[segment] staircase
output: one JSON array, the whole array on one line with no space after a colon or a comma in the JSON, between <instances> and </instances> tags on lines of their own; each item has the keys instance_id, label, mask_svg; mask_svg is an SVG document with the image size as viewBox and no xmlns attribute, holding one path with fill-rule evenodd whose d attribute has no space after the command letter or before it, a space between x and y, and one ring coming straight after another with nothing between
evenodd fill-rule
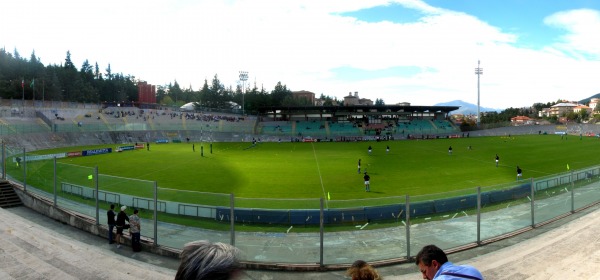
<instances>
[{"instance_id":1,"label":"staircase","mask_svg":"<svg viewBox=\"0 0 600 280\"><path fill-rule=\"evenodd\" d=\"M20 199L17 194L14 190L12 186L9 182L4 180L0 180L0 207L2 208L6 208L15 207L23 205Z\"/></svg>"}]
</instances>

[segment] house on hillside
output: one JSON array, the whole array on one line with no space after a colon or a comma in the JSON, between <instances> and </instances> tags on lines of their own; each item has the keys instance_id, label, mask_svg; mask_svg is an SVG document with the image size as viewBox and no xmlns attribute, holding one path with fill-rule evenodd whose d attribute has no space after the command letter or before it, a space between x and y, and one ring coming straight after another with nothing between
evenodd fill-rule
<instances>
[{"instance_id":1,"label":"house on hillside","mask_svg":"<svg viewBox=\"0 0 600 280\"><path fill-rule=\"evenodd\" d=\"M572 103L559 103L554 105L549 108L551 110L547 111L548 115L545 116L549 117L553 116L560 117L574 111L574 109L580 104Z\"/></svg>"},{"instance_id":2,"label":"house on hillside","mask_svg":"<svg viewBox=\"0 0 600 280\"><path fill-rule=\"evenodd\" d=\"M597 107L600 102L600 98L593 98L590 100L589 107L590 107L592 111L594 111L596 107Z\"/></svg>"},{"instance_id":3,"label":"house on hillside","mask_svg":"<svg viewBox=\"0 0 600 280\"><path fill-rule=\"evenodd\" d=\"M344 106L361 105L366 105L371 106L374 104L372 100L364 98L359 98L358 93L359 92L354 92L354 96L350 91L349 95L344 97Z\"/></svg>"},{"instance_id":4,"label":"house on hillside","mask_svg":"<svg viewBox=\"0 0 600 280\"><path fill-rule=\"evenodd\" d=\"M516 126L529 125L533 125L535 124L535 120L530 118L526 116L518 116L511 118L511 125Z\"/></svg>"},{"instance_id":5,"label":"house on hillside","mask_svg":"<svg viewBox=\"0 0 600 280\"><path fill-rule=\"evenodd\" d=\"M573 112L579 114L580 112L584 110L587 111L588 114L591 114L593 109L590 107L584 105L580 105L576 107L573 110Z\"/></svg>"}]
</instances>

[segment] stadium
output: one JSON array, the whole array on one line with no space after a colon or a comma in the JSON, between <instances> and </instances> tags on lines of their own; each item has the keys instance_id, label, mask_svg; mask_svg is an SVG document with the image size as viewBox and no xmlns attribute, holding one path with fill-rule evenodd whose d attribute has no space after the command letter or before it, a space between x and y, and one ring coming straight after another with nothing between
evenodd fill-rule
<instances>
[{"instance_id":1,"label":"stadium","mask_svg":"<svg viewBox=\"0 0 600 280\"><path fill-rule=\"evenodd\" d=\"M45 107L25 106L22 114L3 109L1 132L3 143L3 176L18 196L18 202L59 221L103 237L107 236L106 210L110 204L139 209L146 226L142 233L143 250L176 258L185 242L201 239L230 243L245 251L244 264L249 268L297 270L323 270L347 267L357 258L381 265L408 262L423 245L433 243L450 252L479 247L551 222L599 203L598 182L600 168L594 159L598 128L586 124L508 127L464 133L446 118L456 107L415 106L297 107L264 108L255 116L224 112L182 112L175 108L108 107L92 104L53 103ZM373 192L365 193L362 180L365 172L371 174ZM516 165L523 167L525 175L520 181L515 172ZM500 155L500 166L493 166L494 153ZM362 159L361 170L357 170L357 159Z\"/></svg>"}]
</instances>

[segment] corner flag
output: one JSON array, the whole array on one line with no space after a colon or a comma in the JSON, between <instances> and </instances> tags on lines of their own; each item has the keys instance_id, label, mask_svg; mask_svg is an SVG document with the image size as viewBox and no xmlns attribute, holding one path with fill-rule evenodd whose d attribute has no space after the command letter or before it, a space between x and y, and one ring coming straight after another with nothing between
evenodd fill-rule
<instances>
[{"instance_id":1,"label":"corner flag","mask_svg":"<svg viewBox=\"0 0 600 280\"><path fill-rule=\"evenodd\" d=\"M569 164L567 164L567 170L570 170Z\"/></svg>"},{"instance_id":2,"label":"corner flag","mask_svg":"<svg viewBox=\"0 0 600 280\"><path fill-rule=\"evenodd\" d=\"M328 200L330 200L330 193L328 191L327 196Z\"/></svg>"},{"instance_id":3,"label":"corner flag","mask_svg":"<svg viewBox=\"0 0 600 280\"><path fill-rule=\"evenodd\" d=\"M93 175L88 175L88 179L91 180L93 179Z\"/></svg>"}]
</instances>

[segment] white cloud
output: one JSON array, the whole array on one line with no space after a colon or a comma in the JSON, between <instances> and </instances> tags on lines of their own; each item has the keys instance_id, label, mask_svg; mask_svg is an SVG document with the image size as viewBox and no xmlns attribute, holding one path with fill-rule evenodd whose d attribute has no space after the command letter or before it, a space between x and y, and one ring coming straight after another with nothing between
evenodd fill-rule
<instances>
[{"instance_id":1,"label":"white cloud","mask_svg":"<svg viewBox=\"0 0 600 280\"><path fill-rule=\"evenodd\" d=\"M550 15L544 19L544 23L568 31L565 35L561 37L561 41L554 46L571 54L576 54L582 52L591 55L597 59L600 58L600 12L588 9L579 9L560 12Z\"/></svg>"},{"instance_id":2,"label":"white cloud","mask_svg":"<svg viewBox=\"0 0 600 280\"><path fill-rule=\"evenodd\" d=\"M71 51L74 63L79 67L85 58L105 69L109 62L114 71L134 75L151 83L161 85L177 80L182 87L200 88L206 78L209 84L216 73L226 86L236 86L239 70L249 71L249 82L270 91L279 80L293 90L308 90L341 98L350 91L358 91L360 96L373 99L382 98L388 103L409 102L415 105L427 105L458 99L473 103L477 101L477 77L473 71L480 59L485 73L481 77L482 107L517 107L564 98L582 99L598 92L594 74L600 71L598 60L583 60L582 55L598 54L598 11L581 10L558 13L546 18L545 23L567 31L560 42L537 51L518 47L519 38L466 13L437 8L419 0L377 1L229 1L55 1L27 0L4 3L3 9L28 11L23 13L5 13L0 19L0 26L11 27L0 30L0 41L10 52L14 46L27 58L33 48L44 63L63 63L67 49ZM368 22L340 14L393 3L417 11L424 16L412 23ZM385 77L352 81L335 77L333 70L343 67L372 71L400 67L416 67L424 72L411 76Z\"/></svg>"}]
</instances>

